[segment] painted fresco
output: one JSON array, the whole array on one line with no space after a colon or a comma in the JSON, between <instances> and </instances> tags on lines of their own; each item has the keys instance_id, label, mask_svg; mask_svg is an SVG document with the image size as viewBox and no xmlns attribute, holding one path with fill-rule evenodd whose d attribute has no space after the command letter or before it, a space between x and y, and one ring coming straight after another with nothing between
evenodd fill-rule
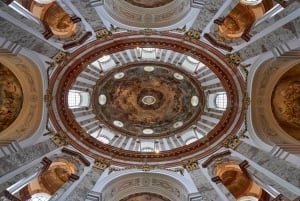
<instances>
[{"instance_id":1,"label":"painted fresco","mask_svg":"<svg viewBox=\"0 0 300 201\"><path fill-rule=\"evenodd\" d=\"M2 64L0 62L0 132L2 131L11 125L17 117L22 107L23 99L23 94L21 86L18 80L14 74L7 68Z\"/></svg>"}]
</instances>

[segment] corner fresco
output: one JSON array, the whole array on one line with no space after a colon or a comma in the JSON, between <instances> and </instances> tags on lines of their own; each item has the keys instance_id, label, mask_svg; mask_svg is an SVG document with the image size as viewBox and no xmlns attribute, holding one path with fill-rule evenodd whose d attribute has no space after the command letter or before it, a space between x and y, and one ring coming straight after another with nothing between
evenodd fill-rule
<instances>
[{"instance_id":1,"label":"corner fresco","mask_svg":"<svg viewBox=\"0 0 300 201\"><path fill-rule=\"evenodd\" d=\"M292 68L282 76L276 85L273 92L272 101L272 107L273 113L280 126L291 136L299 141L300 141L300 64L298 64Z\"/></svg>"},{"instance_id":2,"label":"corner fresco","mask_svg":"<svg viewBox=\"0 0 300 201\"><path fill-rule=\"evenodd\" d=\"M19 114L22 107L23 99L23 94L21 86L18 80L12 72L6 67L2 64L0 62L0 132L1 132L12 124Z\"/></svg>"}]
</instances>

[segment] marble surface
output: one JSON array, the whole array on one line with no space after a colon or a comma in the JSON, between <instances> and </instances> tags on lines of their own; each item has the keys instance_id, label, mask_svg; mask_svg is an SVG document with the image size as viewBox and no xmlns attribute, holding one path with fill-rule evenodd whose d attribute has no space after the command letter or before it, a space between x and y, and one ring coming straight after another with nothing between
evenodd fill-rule
<instances>
[{"instance_id":1,"label":"marble surface","mask_svg":"<svg viewBox=\"0 0 300 201\"><path fill-rule=\"evenodd\" d=\"M0 33L0 37L6 38L7 40L11 42L16 43L21 46L27 48L45 55L49 57L51 57L55 55L58 51L56 48L43 41L30 33L7 21L7 20L0 17L0 28L1 26Z\"/></svg>"},{"instance_id":2,"label":"marble surface","mask_svg":"<svg viewBox=\"0 0 300 201\"><path fill-rule=\"evenodd\" d=\"M101 175L103 171L98 169L92 168L90 172L88 172L80 183L80 184L76 186L76 187L68 197L65 201L84 201L88 193L93 187L98 179Z\"/></svg>"},{"instance_id":3,"label":"marble surface","mask_svg":"<svg viewBox=\"0 0 300 201\"><path fill-rule=\"evenodd\" d=\"M39 164L33 167L27 168L29 169L24 169L22 173L18 174L13 177L9 179L5 182L0 184L0 192L4 191L6 189L12 185L25 178L29 177L34 174L41 169L43 165L40 162ZM1 176L0 178L1 180Z\"/></svg>"},{"instance_id":4,"label":"marble surface","mask_svg":"<svg viewBox=\"0 0 300 201\"><path fill-rule=\"evenodd\" d=\"M282 194L283 195L292 200L296 198L297 196L288 189L285 187L279 184L268 177L264 174L258 171L251 167L246 168L251 172L251 174L258 178L266 184L272 187Z\"/></svg>"},{"instance_id":5,"label":"marble surface","mask_svg":"<svg viewBox=\"0 0 300 201\"><path fill-rule=\"evenodd\" d=\"M90 5L89 4L90 1L88 0L79 0L81 1L75 0L71 0L72 4L77 7L78 10L85 19L87 21L94 31L95 31L105 26L100 18L97 13L95 9Z\"/></svg>"},{"instance_id":6,"label":"marble surface","mask_svg":"<svg viewBox=\"0 0 300 201\"><path fill-rule=\"evenodd\" d=\"M273 24L277 21L287 16L294 11L299 8L300 4L300 2L295 1L289 6L277 14L273 17L269 19L264 21L253 28L252 29L250 33L252 35L254 35L262 31L267 27L271 26Z\"/></svg>"},{"instance_id":7,"label":"marble surface","mask_svg":"<svg viewBox=\"0 0 300 201\"><path fill-rule=\"evenodd\" d=\"M198 191L202 194L203 198L207 197L206 198L205 200L210 201L221 201L221 199L216 192L211 184L207 179L203 173L202 173L200 169L196 169L198 170L191 171L190 174L194 182L197 187Z\"/></svg>"},{"instance_id":8,"label":"marble surface","mask_svg":"<svg viewBox=\"0 0 300 201\"><path fill-rule=\"evenodd\" d=\"M297 38L297 34L295 32L296 29L293 21L286 24L282 27L276 30L269 34L268 34L252 43L249 45L238 51L242 59L250 58L255 56L273 49L273 48L277 47L286 42L293 39Z\"/></svg>"},{"instance_id":9,"label":"marble surface","mask_svg":"<svg viewBox=\"0 0 300 201\"><path fill-rule=\"evenodd\" d=\"M292 164L284 160L275 157L257 148L243 142L237 147L236 151L242 154L249 159L258 164L269 171L290 183L299 188L300 186L300 170L298 169Z\"/></svg>"},{"instance_id":10,"label":"marble surface","mask_svg":"<svg viewBox=\"0 0 300 201\"><path fill-rule=\"evenodd\" d=\"M2 6L4 7L1 7L1 10L7 13L12 16L17 20L23 23L29 27L30 27L35 30L40 32L41 34L44 30L44 28L40 25L32 20L29 19L20 14L14 10L10 7L6 6ZM3 4L2 2L1 4Z\"/></svg>"},{"instance_id":11,"label":"marble surface","mask_svg":"<svg viewBox=\"0 0 300 201\"><path fill-rule=\"evenodd\" d=\"M0 160L0 176L5 175L5 174L17 169L23 165L27 164L36 159L43 156L44 155L51 151L56 149L56 145L49 139L49 140L34 145L30 147L27 147L20 151L7 156L2 157Z\"/></svg>"},{"instance_id":12,"label":"marble surface","mask_svg":"<svg viewBox=\"0 0 300 201\"><path fill-rule=\"evenodd\" d=\"M205 7L202 8L199 13L198 16L195 21L192 27L192 29L199 30L204 30L206 26L215 15L220 7L221 7L224 2L224 0L216 0L212 1L208 1L205 3Z\"/></svg>"}]
</instances>

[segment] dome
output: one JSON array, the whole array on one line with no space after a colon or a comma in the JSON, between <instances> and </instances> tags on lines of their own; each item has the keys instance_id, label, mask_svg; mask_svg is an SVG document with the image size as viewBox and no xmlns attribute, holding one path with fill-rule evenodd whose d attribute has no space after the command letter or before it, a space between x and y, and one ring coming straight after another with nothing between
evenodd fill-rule
<instances>
[{"instance_id":1,"label":"dome","mask_svg":"<svg viewBox=\"0 0 300 201\"><path fill-rule=\"evenodd\" d=\"M212 151L221 147L221 143L232 131L241 127L243 109L234 105L242 105L243 81L240 77L239 72L234 71L221 53L206 44L200 42L196 44L187 41L179 43L184 40L182 36L163 37L155 34L145 42L143 36L137 32L128 39L125 33L113 35L118 39L118 43L110 42L105 43L105 52L101 51L103 43L95 41L86 46L93 45L93 49L82 48L69 56L69 61L60 66L51 80L53 93L57 93L56 100L51 119L59 129L66 128L68 131L66 135L71 144L91 156L109 160L113 163L127 165L142 164L144 159L153 164L162 163L167 166L176 164L193 157L200 158L204 157ZM212 86L217 86L222 93L216 93L208 89ZM167 55L177 55L178 61L168 60ZM114 58L126 55L122 63L116 62ZM214 109L218 109L220 115L214 114ZM236 79L231 75L236 73ZM90 125L94 125L93 129Z\"/></svg>"}]
</instances>

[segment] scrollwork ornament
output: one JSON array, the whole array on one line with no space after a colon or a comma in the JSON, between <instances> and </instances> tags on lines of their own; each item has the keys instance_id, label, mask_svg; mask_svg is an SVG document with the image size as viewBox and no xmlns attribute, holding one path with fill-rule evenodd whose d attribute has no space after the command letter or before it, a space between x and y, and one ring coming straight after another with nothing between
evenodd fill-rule
<instances>
[{"instance_id":1,"label":"scrollwork ornament","mask_svg":"<svg viewBox=\"0 0 300 201\"><path fill-rule=\"evenodd\" d=\"M63 51L59 51L55 56L54 55L52 59L58 64L64 63L62 62L67 58L68 54L68 53Z\"/></svg>"},{"instance_id":2,"label":"scrollwork ornament","mask_svg":"<svg viewBox=\"0 0 300 201\"><path fill-rule=\"evenodd\" d=\"M226 57L227 61L232 64L238 66L241 64L242 60L239 54L237 53L233 53L231 54L227 54Z\"/></svg>"},{"instance_id":3,"label":"scrollwork ornament","mask_svg":"<svg viewBox=\"0 0 300 201\"><path fill-rule=\"evenodd\" d=\"M109 160L101 159L102 160L97 160L94 162L94 166L93 167L98 169L100 170L104 170L109 167L110 167L110 162Z\"/></svg>"},{"instance_id":4,"label":"scrollwork ornament","mask_svg":"<svg viewBox=\"0 0 300 201\"><path fill-rule=\"evenodd\" d=\"M201 32L193 29L191 29L184 34L188 39L194 39L199 40L201 35Z\"/></svg>"},{"instance_id":5,"label":"scrollwork ornament","mask_svg":"<svg viewBox=\"0 0 300 201\"><path fill-rule=\"evenodd\" d=\"M182 165L184 169L185 168L188 172L198 169L199 169L199 164L197 159L189 159L191 160L183 161Z\"/></svg>"},{"instance_id":6,"label":"scrollwork ornament","mask_svg":"<svg viewBox=\"0 0 300 201\"><path fill-rule=\"evenodd\" d=\"M67 141L67 140L64 133L63 132L59 132L57 133L53 136L52 136L51 140L59 147L64 146L68 144Z\"/></svg>"},{"instance_id":7,"label":"scrollwork ornament","mask_svg":"<svg viewBox=\"0 0 300 201\"><path fill-rule=\"evenodd\" d=\"M223 146L227 148L235 149L239 146L241 142L238 136L234 135L235 136L232 136L227 139L223 142Z\"/></svg>"},{"instance_id":8,"label":"scrollwork ornament","mask_svg":"<svg viewBox=\"0 0 300 201\"><path fill-rule=\"evenodd\" d=\"M111 37L112 36L112 32L108 30L105 28L103 29L101 29L95 32L96 34L96 38L99 39L106 39Z\"/></svg>"}]
</instances>

